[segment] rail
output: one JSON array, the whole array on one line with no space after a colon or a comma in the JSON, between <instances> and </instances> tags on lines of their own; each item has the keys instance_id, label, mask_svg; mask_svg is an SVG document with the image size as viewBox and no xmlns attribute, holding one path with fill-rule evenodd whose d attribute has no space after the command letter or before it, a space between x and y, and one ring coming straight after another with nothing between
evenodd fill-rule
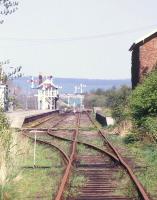
<instances>
[{"instance_id":1,"label":"rail","mask_svg":"<svg viewBox=\"0 0 157 200\"><path fill-rule=\"evenodd\" d=\"M119 160L116 156L111 153L96 146L85 142L77 141L78 144L81 144L93 149L95 149L95 150L107 155L113 159L114 161L119 162ZM59 136L52 133L53 132L48 131L47 133L48 135L56 138L62 140L66 141L73 142L73 140L68 138L62 137Z\"/></svg>"},{"instance_id":2,"label":"rail","mask_svg":"<svg viewBox=\"0 0 157 200\"><path fill-rule=\"evenodd\" d=\"M87 111L86 113L90 120L93 124L97 128L99 133L104 139L113 151L118 158L121 164L128 173L133 182L137 189L140 197L142 198L140 199L146 200L150 200L150 199L147 193L144 188L140 182L134 174L132 170L123 159L121 155L120 154L111 143L103 133L91 117Z\"/></svg>"},{"instance_id":3,"label":"rail","mask_svg":"<svg viewBox=\"0 0 157 200\"><path fill-rule=\"evenodd\" d=\"M66 168L65 172L61 181L61 185L60 186L57 194L55 200L60 200L62 196L66 186L69 176L72 166L73 161L74 161L76 149L77 139L79 131L80 118L80 114L78 114L77 123L77 127L74 133L74 140L72 142L72 152L70 158L70 160Z\"/></svg>"},{"instance_id":4,"label":"rail","mask_svg":"<svg viewBox=\"0 0 157 200\"><path fill-rule=\"evenodd\" d=\"M60 152L62 156L65 160L68 164L70 161L69 157L67 156L65 152L56 145L52 143L49 143L49 142L38 139L35 140L38 142L38 143L47 145L52 147L56 149ZM35 139L27 134L23 132L21 133L26 137L27 137L32 140L34 141Z\"/></svg>"},{"instance_id":5,"label":"rail","mask_svg":"<svg viewBox=\"0 0 157 200\"><path fill-rule=\"evenodd\" d=\"M60 149L57 147L55 148L59 150L66 161L67 163L66 169L65 169L63 177L60 184L58 192L56 196L55 200L61 200L61 199L63 196L63 194L67 185L68 180L71 172L72 166L72 164L75 158L76 147L77 143L85 145L98 151L104 154L106 154L115 161L120 163L127 172L134 184L138 192L141 199L146 200L150 200L150 199L147 193L142 185L134 174L132 170L128 165L123 159L119 152L117 150L107 138L102 131L91 117L87 111L86 113L90 120L93 125L97 128L98 132L100 135L104 140L108 146L109 146L113 153L111 153L96 146L88 143L82 142L77 140L79 132L80 118L80 114L78 114L77 119L77 123L75 131L74 129L74 134L73 139L70 139L53 134L52 131L54 130L53 128L57 126L60 122L64 120L63 118L56 123L52 128L48 129L42 129L44 132L45 130L48 135L55 137L59 139L64 140L71 142L72 142L72 149L71 153L70 158ZM49 145L53 145L55 147L53 144L46 142L37 140L39 141L37 142L46 143ZM26 128L23 130L27 130Z\"/></svg>"}]
</instances>

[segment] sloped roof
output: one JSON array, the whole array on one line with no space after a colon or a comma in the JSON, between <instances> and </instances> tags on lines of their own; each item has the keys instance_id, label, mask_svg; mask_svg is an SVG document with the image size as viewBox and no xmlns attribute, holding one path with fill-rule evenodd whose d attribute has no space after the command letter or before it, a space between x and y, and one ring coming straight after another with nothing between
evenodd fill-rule
<instances>
[{"instance_id":1,"label":"sloped roof","mask_svg":"<svg viewBox=\"0 0 157 200\"><path fill-rule=\"evenodd\" d=\"M45 81L40 84L37 88L41 88L45 86L47 86L47 88L52 87L56 89L58 89L58 86L57 86L53 83L51 79L46 79Z\"/></svg>"},{"instance_id":2,"label":"sloped roof","mask_svg":"<svg viewBox=\"0 0 157 200\"><path fill-rule=\"evenodd\" d=\"M155 29L155 30L145 35L134 42L131 46L129 50L130 51L132 51L134 47L142 42L144 43L146 39L148 39L155 34L157 34L157 29Z\"/></svg>"}]
</instances>

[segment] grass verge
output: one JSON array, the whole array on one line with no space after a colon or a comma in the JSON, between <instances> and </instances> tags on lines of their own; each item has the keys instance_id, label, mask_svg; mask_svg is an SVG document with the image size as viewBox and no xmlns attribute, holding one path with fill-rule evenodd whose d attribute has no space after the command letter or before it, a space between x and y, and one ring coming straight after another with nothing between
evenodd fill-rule
<instances>
[{"instance_id":1,"label":"grass verge","mask_svg":"<svg viewBox=\"0 0 157 200\"><path fill-rule=\"evenodd\" d=\"M133 162L135 163L135 168L134 166L133 170L137 177L141 182L144 187L153 199L157 199L157 144L153 144L146 140L142 142L140 141L135 141L129 144L125 144L125 138L120 136L112 135L108 135L108 137L113 143L124 157L132 157Z\"/></svg>"},{"instance_id":2,"label":"grass verge","mask_svg":"<svg viewBox=\"0 0 157 200\"><path fill-rule=\"evenodd\" d=\"M5 189L6 191L4 195L5 199L10 200L32 199L33 200L35 199L50 200L55 197L56 192L64 169L63 165L62 160L59 153L51 148L44 146L40 144L37 144L36 149L36 161L35 165L39 167L37 168L33 168L34 161L33 157L33 153L34 147L33 143L29 142L29 149L27 153L28 154L22 154L24 155L20 158L19 167L19 171L17 176L11 181L7 185ZM25 137L23 140L23 145L25 142Z\"/></svg>"}]
</instances>

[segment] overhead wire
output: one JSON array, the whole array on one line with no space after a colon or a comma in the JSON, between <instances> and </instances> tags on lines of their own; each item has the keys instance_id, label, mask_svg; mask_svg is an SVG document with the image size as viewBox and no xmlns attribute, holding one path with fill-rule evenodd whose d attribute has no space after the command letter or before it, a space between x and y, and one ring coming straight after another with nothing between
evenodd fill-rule
<instances>
[{"instance_id":1,"label":"overhead wire","mask_svg":"<svg viewBox=\"0 0 157 200\"><path fill-rule=\"evenodd\" d=\"M27 44L31 42L33 44L38 45L39 42L39 44L49 42L46 44L51 44L51 42L70 42L74 41L89 40L105 38L120 36L130 34L137 32L138 32L155 27L157 27L157 24L153 24L155 25L151 25L137 28L125 30L121 31L113 32L98 34L82 36L65 37L57 38L25 38L7 37L0 37L0 41L21 42L27 42Z\"/></svg>"},{"instance_id":2,"label":"overhead wire","mask_svg":"<svg viewBox=\"0 0 157 200\"><path fill-rule=\"evenodd\" d=\"M101 38L115 36L119 35L132 33L134 32L138 32L149 28L153 28L155 25L157 28L157 24L152 25L138 28L131 29L115 32L105 33L92 35L71 37L54 38L38 38L40 39L32 38L16 38L12 37L14 38L9 37L3 38L0 37L0 40L20 40L18 41L24 40L28 40L32 41L32 40L36 41L41 40L79 40L90 39Z\"/></svg>"}]
</instances>

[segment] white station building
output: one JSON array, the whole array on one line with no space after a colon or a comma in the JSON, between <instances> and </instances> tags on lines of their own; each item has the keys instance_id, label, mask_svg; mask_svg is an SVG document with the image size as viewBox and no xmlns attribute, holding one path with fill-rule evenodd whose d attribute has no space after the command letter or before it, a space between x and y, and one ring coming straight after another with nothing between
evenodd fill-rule
<instances>
[{"instance_id":1,"label":"white station building","mask_svg":"<svg viewBox=\"0 0 157 200\"><path fill-rule=\"evenodd\" d=\"M58 87L59 86L56 86L53 82L52 77L47 78L47 79L42 82L42 77L40 78L39 76L39 82L40 84L35 88L38 90L38 94L34 96L37 96L38 106L38 110L45 110L49 109L52 110L56 110L57 108L57 102L59 98Z\"/></svg>"}]
</instances>

